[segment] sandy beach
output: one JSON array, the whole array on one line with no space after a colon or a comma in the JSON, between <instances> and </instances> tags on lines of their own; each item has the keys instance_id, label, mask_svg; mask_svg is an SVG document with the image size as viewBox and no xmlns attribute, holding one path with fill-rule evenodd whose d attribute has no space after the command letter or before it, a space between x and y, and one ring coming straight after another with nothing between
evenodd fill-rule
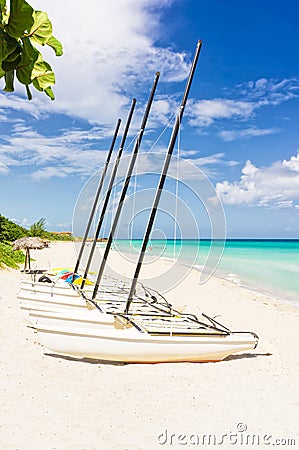
<instances>
[{"instance_id":1,"label":"sandy beach","mask_svg":"<svg viewBox=\"0 0 299 450\"><path fill-rule=\"evenodd\" d=\"M89 450L181 448L268 448L270 444L287 448L299 448L298 428L299 419L298 336L299 310L290 304L269 296L245 289L231 282L213 277L206 284L198 285L198 271L192 270L182 283L168 293L167 299L175 305L187 305L187 310L196 314L204 312L211 316L218 316L217 320L235 331L242 330L255 331L260 337L260 344L257 349L242 355L234 355L219 363L186 363L143 365L89 361L49 354L39 343L35 332L25 324L18 308L17 296L20 280L30 276L15 270L1 270L0 274L1 286L0 334L1 346L0 371L1 396L0 403L0 448L4 450ZM46 270L50 267L75 265L74 243L51 243L49 248L31 253L37 268ZM169 262L161 260L156 263L161 267ZM113 257L117 263L119 257L115 251Z\"/></svg>"}]
</instances>

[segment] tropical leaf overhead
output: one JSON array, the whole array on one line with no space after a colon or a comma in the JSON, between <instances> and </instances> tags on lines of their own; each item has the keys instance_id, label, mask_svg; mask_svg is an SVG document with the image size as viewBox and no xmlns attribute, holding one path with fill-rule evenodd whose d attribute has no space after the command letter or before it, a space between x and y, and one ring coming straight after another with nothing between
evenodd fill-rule
<instances>
[{"instance_id":1,"label":"tropical leaf overhead","mask_svg":"<svg viewBox=\"0 0 299 450\"><path fill-rule=\"evenodd\" d=\"M10 12L8 22L6 26L6 30L9 35L17 39L21 38L25 33L26 31L30 29L34 21L33 15L34 11L32 7L24 0L10 0Z\"/></svg>"},{"instance_id":2,"label":"tropical leaf overhead","mask_svg":"<svg viewBox=\"0 0 299 450\"><path fill-rule=\"evenodd\" d=\"M6 1L0 0L0 78L4 78L5 82L5 86L3 90L6 92L13 92L15 78L21 83L25 85L28 98L32 98L29 86L32 85L39 91L45 92L52 100L55 98L51 87L55 84L55 75L49 63L43 60L42 54L34 45L49 45L55 52L56 56L61 56L63 52L62 44L52 34L52 25L46 12L36 11L24 0L10 0L10 5L9 12L7 12Z\"/></svg>"}]
</instances>

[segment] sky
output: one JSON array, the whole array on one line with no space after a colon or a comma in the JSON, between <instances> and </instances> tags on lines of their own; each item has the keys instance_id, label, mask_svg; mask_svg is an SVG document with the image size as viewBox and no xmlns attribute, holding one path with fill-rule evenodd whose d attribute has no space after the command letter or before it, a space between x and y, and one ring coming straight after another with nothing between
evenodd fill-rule
<instances>
[{"instance_id":1,"label":"sky","mask_svg":"<svg viewBox=\"0 0 299 450\"><path fill-rule=\"evenodd\" d=\"M299 85L298 30L299 6L297 0L290 0L282 4L276 0L211 0L204 2L194 0L100 0L63 2L56 0L31 0L30 4L37 9L47 11L53 24L53 34L64 44L64 55L58 58L47 48L41 49L45 59L50 62L56 74L55 102L33 90L33 100L28 102L22 85L16 86L16 92L9 94L0 91L0 213L27 228L42 217L46 218L47 229L53 231L72 230L74 212L88 190L91 177L96 178L104 164L117 119L126 120L132 97L137 97L137 106L128 140L130 144L123 153L129 158L156 71L161 74L148 124L141 147L143 153L155 152L164 157L176 111L180 102L198 39L202 40L203 44L176 147L176 155L194 166L194 173L203 174L221 200L226 218L227 238L299 238L299 132L298 127ZM161 158L150 162L146 156L138 167L139 171L159 173ZM190 203L199 227L201 208L187 191L181 190L184 203ZM156 186L157 176L143 178L139 176L134 184L142 189ZM195 237L192 230L183 226L185 238ZM178 165L176 174L183 179L185 171ZM207 230L203 224L199 235L206 236ZM161 218L158 228L164 226Z\"/></svg>"}]
</instances>

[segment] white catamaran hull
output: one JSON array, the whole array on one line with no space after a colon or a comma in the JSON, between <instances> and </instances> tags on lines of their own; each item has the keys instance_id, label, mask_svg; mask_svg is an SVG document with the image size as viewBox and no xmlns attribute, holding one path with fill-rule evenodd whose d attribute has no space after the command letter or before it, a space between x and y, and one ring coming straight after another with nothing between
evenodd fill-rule
<instances>
[{"instance_id":1,"label":"white catamaran hull","mask_svg":"<svg viewBox=\"0 0 299 450\"><path fill-rule=\"evenodd\" d=\"M87 303L83 296L75 289L71 287L68 283L61 281L58 286L44 286L46 283L35 283L34 285L30 283L25 283L21 285L21 289L18 293L17 297L19 301L20 309L27 323L33 324L32 319L29 314L32 311L46 311L77 310L83 310L87 309ZM104 298L107 301L111 300L111 301L115 300L115 294L99 291L97 298L100 300Z\"/></svg>"},{"instance_id":2,"label":"white catamaran hull","mask_svg":"<svg viewBox=\"0 0 299 450\"><path fill-rule=\"evenodd\" d=\"M20 285L20 292L37 292L46 294L51 295L66 295L73 296L76 291L69 283L63 280L59 280L51 283L25 280L23 280ZM108 286L104 283L103 283L99 291L108 291L112 289L117 289L116 285L112 283ZM89 284L85 284L83 292L89 294L93 292L94 286Z\"/></svg>"},{"instance_id":3,"label":"white catamaran hull","mask_svg":"<svg viewBox=\"0 0 299 450\"><path fill-rule=\"evenodd\" d=\"M79 310L84 312L87 308L85 302L81 304L78 301L78 304L73 303L71 304L59 302L46 302L26 300L21 300L19 303L19 307L24 319L28 324L33 325L35 324L35 319L29 314L35 312L59 312L67 317L67 313L70 311L79 311Z\"/></svg>"},{"instance_id":4,"label":"white catamaran hull","mask_svg":"<svg viewBox=\"0 0 299 450\"><path fill-rule=\"evenodd\" d=\"M70 284L66 282L63 280L52 281L51 283L47 282L43 282L28 280L22 280L20 284L20 291L36 292L51 293L56 293L66 295L73 290L70 285Z\"/></svg>"},{"instance_id":5,"label":"white catamaran hull","mask_svg":"<svg viewBox=\"0 0 299 450\"><path fill-rule=\"evenodd\" d=\"M78 313L72 313L66 320L58 313L32 313L36 320L35 326L40 341L46 349L55 353L82 358L88 358L111 361L143 363L168 362L193 362L220 361L232 354L254 349L257 344L257 337L250 333L232 333L228 334L206 333L192 335L180 334L155 335L141 332L134 327L129 327L120 328L115 325L115 316L94 311L87 311L81 321Z\"/></svg>"},{"instance_id":6,"label":"white catamaran hull","mask_svg":"<svg viewBox=\"0 0 299 450\"><path fill-rule=\"evenodd\" d=\"M57 287L56 291L50 290L43 290L43 286L37 286L33 289L27 289L22 286L17 296L19 303L19 307L27 323L32 323L29 313L31 311L37 310L52 311L66 309L82 309L86 308L86 303L80 294L65 283L67 287Z\"/></svg>"}]
</instances>

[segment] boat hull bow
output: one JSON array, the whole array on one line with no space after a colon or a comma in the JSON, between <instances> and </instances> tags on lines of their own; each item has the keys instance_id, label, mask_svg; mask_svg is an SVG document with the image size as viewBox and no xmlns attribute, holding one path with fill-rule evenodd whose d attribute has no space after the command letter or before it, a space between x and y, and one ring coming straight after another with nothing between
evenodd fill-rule
<instances>
[{"instance_id":1,"label":"boat hull bow","mask_svg":"<svg viewBox=\"0 0 299 450\"><path fill-rule=\"evenodd\" d=\"M141 332L134 327L126 327L122 329L115 327L114 317L106 314L102 314L103 322L68 323L62 322L60 326L55 320L51 324L51 319L46 319L39 318L35 326L40 341L46 349L54 353L71 356L78 358L88 358L109 361L114 361L130 363L190 362L220 361L232 354L252 350L256 347L258 338L254 333L207 333L187 335L186 333L169 333L165 335L157 334L157 335Z\"/></svg>"}]
</instances>

